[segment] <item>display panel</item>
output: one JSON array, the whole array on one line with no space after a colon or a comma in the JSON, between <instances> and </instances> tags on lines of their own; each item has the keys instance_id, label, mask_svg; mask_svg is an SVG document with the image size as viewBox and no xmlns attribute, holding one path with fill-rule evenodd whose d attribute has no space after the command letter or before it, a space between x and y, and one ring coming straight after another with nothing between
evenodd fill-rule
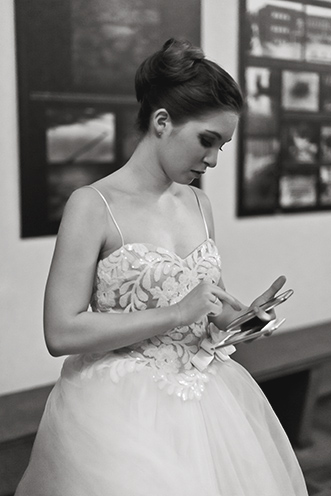
<instances>
[{"instance_id":1,"label":"display panel","mask_svg":"<svg viewBox=\"0 0 331 496\"><path fill-rule=\"evenodd\" d=\"M237 216L268 215L330 209L331 126L330 122L331 104L331 3L326 1L302 0L240 0L240 55L239 60L240 82L245 98L245 107L240 123L239 134Z\"/></svg>"}]
</instances>

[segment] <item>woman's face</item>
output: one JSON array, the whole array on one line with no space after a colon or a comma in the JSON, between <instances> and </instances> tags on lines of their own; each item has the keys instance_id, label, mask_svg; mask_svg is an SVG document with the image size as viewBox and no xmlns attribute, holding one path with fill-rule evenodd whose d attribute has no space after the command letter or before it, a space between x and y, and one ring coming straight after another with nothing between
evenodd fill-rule
<instances>
[{"instance_id":1,"label":"woman's face","mask_svg":"<svg viewBox=\"0 0 331 496\"><path fill-rule=\"evenodd\" d=\"M199 178L204 174L208 167L215 167L217 163L218 154L226 143L230 141L238 122L239 117L235 112L223 110L207 114L199 118L192 120L180 125L173 125L170 120L165 127L164 132L160 141L159 156L160 164L164 172L168 177L172 181L183 184L190 184L194 179Z\"/></svg>"}]
</instances>

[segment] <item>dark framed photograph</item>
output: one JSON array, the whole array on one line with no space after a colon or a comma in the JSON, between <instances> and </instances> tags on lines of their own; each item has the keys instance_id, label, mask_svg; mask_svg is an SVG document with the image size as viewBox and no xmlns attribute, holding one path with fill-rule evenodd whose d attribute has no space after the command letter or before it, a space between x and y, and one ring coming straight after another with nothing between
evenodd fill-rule
<instances>
[{"instance_id":1,"label":"dark framed photograph","mask_svg":"<svg viewBox=\"0 0 331 496\"><path fill-rule=\"evenodd\" d=\"M315 123L309 122L296 121L296 122L285 123L282 127L282 158L284 162L286 161L293 162L297 164L313 164L317 162L319 147L319 130Z\"/></svg>"},{"instance_id":2,"label":"dark framed photograph","mask_svg":"<svg viewBox=\"0 0 331 496\"><path fill-rule=\"evenodd\" d=\"M246 116L247 122L247 133L252 135L256 134L268 134L275 133L277 122L275 118L277 111L276 93L277 83L270 69L263 67L247 67L245 76L246 98L247 112Z\"/></svg>"},{"instance_id":3,"label":"dark framed photograph","mask_svg":"<svg viewBox=\"0 0 331 496\"><path fill-rule=\"evenodd\" d=\"M331 165L327 166L322 166L320 170L320 190L321 188L320 199L322 205L331 205Z\"/></svg>"},{"instance_id":4,"label":"dark framed photograph","mask_svg":"<svg viewBox=\"0 0 331 496\"><path fill-rule=\"evenodd\" d=\"M249 55L257 57L263 57L294 60L303 60L304 54L303 50L304 34L304 13L302 3L282 0L277 1L259 0L246 0L246 33L248 40Z\"/></svg>"},{"instance_id":5,"label":"dark framed photograph","mask_svg":"<svg viewBox=\"0 0 331 496\"><path fill-rule=\"evenodd\" d=\"M237 213L238 217L295 213L331 209L329 178L329 169L331 162L331 126L330 122L331 98L331 1L317 0L240 0L240 48L239 65L240 83L244 93L245 104L239 127L239 139L237 185Z\"/></svg>"},{"instance_id":6,"label":"dark framed photograph","mask_svg":"<svg viewBox=\"0 0 331 496\"><path fill-rule=\"evenodd\" d=\"M331 71L330 73L322 74L321 77L321 110L324 112L331 112Z\"/></svg>"},{"instance_id":7,"label":"dark framed photograph","mask_svg":"<svg viewBox=\"0 0 331 496\"><path fill-rule=\"evenodd\" d=\"M284 70L282 73L282 106L285 110L300 111L308 111L317 112L319 109L319 86L320 88L319 74L314 72L301 72Z\"/></svg>"},{"instance_id":8,"label":"dark framed photograph","mask_svg":"<svg viewBox=\"0 0 331 496\"><path fill-rule=\"evenodd\" d=\"M331 8L326 8L308 3L306 7L306 35L305 54L305 58L307 61L330 64L331 62L331 46L330 42L331 24Z\"/></svg>"},{"instance_id":9,"label":"dark framed photograph","mask_svg":"<svg viewBox=\"0 0 331 496\"><path fill-rule=\"evenodd\" d=\"M283 175L280 180L280 203L283 208L292 209L315 206L317 202L317 198L316 179L315 175Z\"/></svg>"},{"instance_id":10,"label":"dark framed photograph","mask_svg":"<svg viewBox=\"0 0 331 496\"><path fill-rule=\"evenodd\" d=\"M15 22L16 26L20 148L21 236L26 237L53 235L57 233L64 206L72 191L115 171L128 160L138 140L134 129L138 108L135 101L134 86L135 71L142 61L161 46L170 37L186 38L196 45L200 46L200 0L168 0L162 3L151 0L60 0L15 0Z\"/></svg>"},{"instance_id":11,"label":"dark framed photograph","mask_svg":"<svg viewBox=\"0 0 331 496\"><path fill-rule=\"evenodd\" d=\"M116 164L116 113L91 106L73 107L61 107L53 105L45 107L46 127L46 144L47 188L48 192L47 203L48 218L53 222L61 219L65 203L74 189L91 183L108 173L112 165Z\"/></svg>"},{"instance_id":12,"label":"dark framed photograph","mask_svg":"<svg viewBox=\"0 0 331 496\"><path fill-rule=\"evenodd\" d=\"M73 190L89 184L115 171L125 162L135 147L134 139L136 135L134 126L138 105L133 101L119 104L108 101L96 103L95 99L55 99L51 97L45 99L35 100L31 103L31 110L29 116L30 127L26 131L25 137L30 148L21 165L22 202L25 207L21 213L23 237L50 235L57 232L65 204Z\"/></svg>"},{"instance_id":13,"label":"dark framed photograph","mask_svg":"<svg viewBox=\"0 0 331 496\"><path fill-rule=\"evenodd\" d=\"M324 162L331 164L331 126L322 126L321 129L321 161Z\"/></svg>"},{"instance_id":14,"label":"dark framed photograph","mask_svg":"<svg viewBox=\"0 0 331 496\"><path fill-rule=\"evenodd\" d=\"M241 196L245 209L250 212L259 211L269 211L274 209L277 203L278 188L277 183L277 166L279 147L278 141L274 139L261 139L247 138L244 145L245 153L245 160L243 172L243 188L241 192Z\"/></svg>"}]
</instances>

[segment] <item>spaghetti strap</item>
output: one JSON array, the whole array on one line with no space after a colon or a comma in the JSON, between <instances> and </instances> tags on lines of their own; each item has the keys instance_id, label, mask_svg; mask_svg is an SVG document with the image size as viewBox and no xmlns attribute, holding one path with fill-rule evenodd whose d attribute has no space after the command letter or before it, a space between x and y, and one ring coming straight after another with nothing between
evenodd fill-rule
<instances>
[{"instance_id":1,"label":"spaghetti strap","mask_svg":"<svg viewBox=\"0 0 331 496\"><path fill-rule=\"evenodd\" d=\"M113 214L107 201L104 196L98 189L91 185L87 186L85 186L85 187L93 189L97 192L104 202L106 206L112 220L116 228L117 229L121 239L122 246L125 244L123 236L119 226Z\"/></svg>"},{"instance_id":2,"label":"spaghetti strap","mask_svg":"<svg viewBox=\"0 0 331 496\"><path fill-rule=\"evenodd\" d=\"M199 197L193 188L190 185L190 188L193 192L196 198L199 208L203 221L205 227L206 235L207 239L209 239L209 231L205 216L203 210Z\"/></svg>"}]
</instances>

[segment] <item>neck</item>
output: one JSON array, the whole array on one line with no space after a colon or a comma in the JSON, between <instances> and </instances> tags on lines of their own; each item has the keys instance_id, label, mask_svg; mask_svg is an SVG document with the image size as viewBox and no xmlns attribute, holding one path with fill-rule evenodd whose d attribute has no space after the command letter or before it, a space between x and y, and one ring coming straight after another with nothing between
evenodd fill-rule
<instances>
[{"instance_id":1,"label":"neck","mask_svg":"<svg viewBox=\"0 0 331 496\"><path fill-rule=\"evenodd\" d=\"M144 194L148 193L159 196L173 188L174 184L165 174L159 161L156 151L155 143L152 138L146 137L138 145L132 156L123 168L127 175L128 181L129 179L136 189L143 190Z\"/></svg>"}]
</instances>

